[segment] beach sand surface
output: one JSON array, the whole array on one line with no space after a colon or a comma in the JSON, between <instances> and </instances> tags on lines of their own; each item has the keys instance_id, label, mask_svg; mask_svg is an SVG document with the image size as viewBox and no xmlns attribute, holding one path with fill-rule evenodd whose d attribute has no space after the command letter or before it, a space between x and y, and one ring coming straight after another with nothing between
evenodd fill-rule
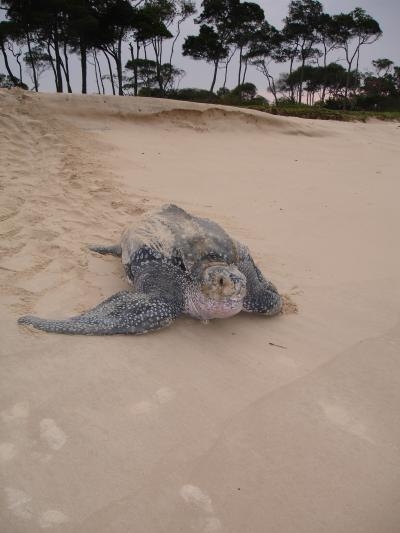
<instances>
[{"instance_id":1,"label":"beach sand surface","mask_svg":"<svg viewBox=\"0 0 400 533\"><path fill-rule=\"evenodd\" d=\"M93 533L398 533L400 529L400 174L400 125L394 122L348 123L314 121L280 117L226 107L142 98L40 94L0 90L0 377L0 464L2 475L0 502L0 530L5 533L68 532ZM48 334L17 325L17 317L28 313L56 319L77 314L127 286L119 258L97 255L87 250L87 243L116 244L124 227L163 203L174 203L197 215L213 219L249 247L259 267L299 309L270 319L243 313L232 318L204 323L183 317L165 330L142 336L85 337Z\"/></svg>"}]
</instances>

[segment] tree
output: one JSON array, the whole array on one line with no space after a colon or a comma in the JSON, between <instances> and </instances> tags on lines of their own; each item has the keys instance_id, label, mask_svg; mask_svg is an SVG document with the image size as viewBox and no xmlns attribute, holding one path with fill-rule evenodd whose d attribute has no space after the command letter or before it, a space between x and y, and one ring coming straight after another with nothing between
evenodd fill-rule
<instances>
[{"instance_id":1,"label":"tree","mask_svg":"<svg viewBox=\"0 0 400 533\"><path fill-rule=\"evenodd\" d=\"M210 26L204 24L200 26L199 34L196 36L188 36L183 45L183 56L190 56L196 60L204 60L207 62L213 63L214 67L213 76L210 91L212 93L215 85L218 67L221 60L227 57L229 50L228 46L217 32Z\"/></svg>"},{"instance_id":2,"label":"tree","mask_svg":"<svg viewBox=\"0 0 400 533\"><path fill-rule=\"evenodd\" d=\"M240 0L202 0L202 11L194 22L201 25L197 43L208 49L208 55L211 59L197 57L197 59L203 59L214 63L214 72L211 93L215 84L218 68L221 62L230 56L226 63L226 69L233 55L228 53L234 42L233 35L236 28L237 31L238 18L240 15ZM213 41L216 47L213 53L212 48ZM185 51L185 44L184 47L184 55L192 55ZM196 46L196 41L189 40L195 44ZM203 27L207 28L202 30Z\"/></svg>"},{"instance_id":3,"label":"tree","mask_svg":"<svg viewBox=\"0 0 400 533\"><path fill-rule=\"evenodd\" d=\"M122 51L122 42L135 25L136 10L128 0L108 0L96 3L95 15L98 21L98 35L95 46L103 51L106 57L109 67L113 90L115 94L113 78L113 74L110 61L110 57L114 60L117 72L118 88L118 94L123 95Z\"/></svg>"},{"instance_id":4,"label":"tree","mask_svg":"<svg viewBox=\"0 0 400 533\"><path fill-rule=\"evenodd\" d=\"M152 19L150 40L152 45L155 58L156 68L156 73L157 81L162 94L164 90L162 72L164 40L172 38L172 34L168 28L172 23L175 17L175 4L174 0L150 0L148 6L151 10Z\"/></svg>"},{"instance_id":5,"label":"tree","mask_svg":"<svg viewBox=\"0 0 400 533\"><path fill-rule=\"evenodd\" d=\"M264 11L258 4L250 2L233 4L231 18L232 34L229 40L239 51L238 85L244 84L247 69L248 57L244 52L245 48L249 46L253 38L255 32L259 30L264 19ZM244 62L243 77L242 74L242 65Z\"/></svg>"},{"instance_id":6,"label":"tree","mask_svg":"<svg viewBox=\"0 0 400 533\"><path fill-rule=\"evenodd\" d=\"M28 63L32 71L33 81L35 90L38 91L38 84L34 59L32 55L32 49L34 41L36 37L36 33L39 27L35 10L33 0L1 0L1 4L6 5L6 14L8 21L14 25L13 30L13 39L20 43L26 44L28 51L26 55Z\"/></svg>"},{"instance_id":7,"label":"tree","mask_svg":"<svg viewBox=\"0 0 400 533\"><path fill-rule=\"evenodd\" d=\"M138 73L136 69L140 64L140 50L143 49L145 60L148 60L147 53L147 46L151 46L154 54L158 86L161 94L167 90L173 85L175 76L172 61L176 42L180 34L182 24L190 15L195 13L195 5L193 0L150 0L136 10L135 24L132 30L133 43L129 43L131 55L131 64L133 75L132 82L135 96L138 92ZM163 62L164 48L164 41L173 37L170 29L177 19L177 32L171 46L168 64ZM168 79L168 68L170 72L171 80Z\"/></svg>"},{"instance_id":8,"label":"tree","mask_svg":"<svg viewBox=\"0 0 400 533\"><path fill-rule=\"evenodd\" d=\"M37 85L38 89L40 85L40 79L43 73L50 68L52 61L49 54L44 50L43 46L39 45L33 45L29 53L25 54L24 60L27 64L29 68L29 74L31 81Z\"/></svg>"},{"instance_id":9,"label":"tree","mask_svg":"<svg viewBox=\"0 0 400 533\"><path fill-rule=\"evenodd\" d=\"M257 94L257 87L252 83L243 83L234 88L230 93L231 96L237 97L240 102L249 102L255 98Z\"/></svg>"},{"instance_id":10,"label":"tree","mask_svg":"<svg viewBox=\"0 0 400 533\"><path fill-rule=\"evenodd\" d=\"M184 71L175 67L169 63L164 63L159 70L156 61L147 59L137 59L133 60L129 60L126 65L127 69L137 73L137 74L126 82L123 88L130 89L134 89L134 96L138 93L138 87L149 89L152 89L159 85L160 77L161 75L161 84L163 88L163 93L172 90L176 81L184 75Z\"/></svg>"},{"instance_id":11,"label":"tree","mask_svg":"<svg viewBox=\"0 0 400 533\"><path fill-rule=\"evenodd\" d=\"M8 77L3 79L3 83L18 85L18 83L22 83L22 78L18 79L13 73L10 67L7 54L6 47L11 39L15 29L14 23L7 21L0 21L0 48L3 56L5 67L7 71Z\"/></svg>"},{"instance_id":12,"label":"tree","mask_svg":"<svg viewBox=\"0 0 400 533\"><path fill-rule=\"evenodd\" d=\"M276 104L277 102L277 91L274 78L270 70L270 65L272 61L280 62L285 60L286 58L282 51L282 42L284 38L282 34L273 26L266 21L264 21L259 30L255 32L249 45L249 49L246 55L246 59L249 60L252 65L267 78L269 90L273 95Z\"/></svg>"},{"instance_id":13,"label":"tree","mask_svg":"<svg viewBox=\"0 0 400 533\"><path fill-rule=\"evenodd\" d=\"M377 76L380 77L382 72L383 71L384 71L383 76L387 75L394 65L394 62L386 58L381 58L372 61L372 64L376 70Z\"/></svg>"},{"instance_id":14,"label":"tree","mask_svg":"<svg viewBox=\"0 0 400 533\"><path fill-rule=\"evenodd\" d=\"M363 78L362 93L370 99L377 98L381 99L387 97L396 97L400 96L400 88L398 83L399 79L398 77L399 67L395 67L394 62L386 58L380 58L382 59L373 60L372 64L376 71L376 77L371 73L367 73Z\"/></svg>"},{"instance_id":15,"label":"tree","mask_svg":"<svg viewBox=\"0 0 400 533\"><path fill-rule=\"evenodd\" d=\"M347 100L351 75L351 71L355 60L356 64L356 71L358 74L360 52L361 46L375 42L382 34L381 29L377 21L360 8L356 8L348 14L342 13L333 17L333 20L336 26L335 35L338 43L338 47L344 50L347 64L347 81L345 91L345 97Z\"/></svg>"},{"instance_id":16,"label":"tree","mask_svg":"<svg viewBox=\"0 0 400 533\"><path fill-rule=\"evenodd\" d=\"M332 16L326 13L322 13L319 19L318 27L319 43L322 47L323 66L324 70L322 72L327 75L328 72L327 67L327 57L329 53L333 50L337 48L338 44L337 37L336 24L333 19ZM322 87L321 101L325 100L326 87L328 86L326 82L328 80L324 80Z\"/></svg>"},{"instance_id":17,"label":"tree","mask_svg":"<svg viewBox=\"0 0 400 533\"><path fill-rule=\"evenodd\" d=\"M292 72L294 60L299 60L301 64L299 72L300 76L298 87L298 102L301 103L302 99L302 77L306 62L308 60L319 55L320 53L316 46L319 42L319 30L323 11L322 4L317 0L292 0L289 6L289 13L285 20L285 25L283 29L284 40L289 44L288 48L290 63L290 75ZM294 98L293 88L291 92L291 97Z\"/></svg>"},{"instance_id":18,"label":"tree","mask_svg":"<svg viewBox=\"0 0 400 533\"><path fill-rule=\"evenodd\" d=\"M88 54L91 50L93 54L95 71L96 77L99 65L96 53L96 45L98 45L101 39L99 26L100 22L93 7L91 0L73 0L69 2L69 16L66 31L66 40L72 51L80 55L81 69L81 89L82 93L87 93L87 68Z\"/></svg>"},{"instance_id":19,"label":"tree","mask_svg":"<svg viewBox=\"0 0 400 533\"><path fill-rule=\"evenodd\" d=\"M47 56L54 74L56 88L57 92L63 92L63 70L66 77L69 92L71 92L69 81L69 75L61 56L62 47L65 40L64 25L68 15L68 4L67 0L40 0L32 3L30 14L36 26L36 41L38 45L47 50Z\"/></svg>"},{"instance_id":20,"label":"tree","mask_svg":"<svg viewBox=\"0 0 400 533\"><path fill-rule=\"evenodd\" d=\"M173 57L176 43L180 35L181 31L181 26L183 22L196 13L196 8L194 0L178 0L177 7L175 15L177 18L177 31L174 39L171 46L170 56L169 60L169 64L172 65Z\"/></svg>"}]
</instances>

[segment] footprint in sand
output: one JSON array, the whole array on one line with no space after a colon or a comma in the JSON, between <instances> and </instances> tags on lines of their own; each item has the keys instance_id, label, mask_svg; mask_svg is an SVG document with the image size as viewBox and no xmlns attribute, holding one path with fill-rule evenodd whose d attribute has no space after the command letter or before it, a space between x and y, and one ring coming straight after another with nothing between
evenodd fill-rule
<instances>
[{"instance_id":1,"label":"footprint in sand","mask_svg":"<svg viewBox=\"0 0 400 533\"><path fill-rule=\"evenodd\" d=\"M6 498L7 507L10 512L15 516L22 519L31 519L33 515L33 508L31 503L32 499L28 494L21 490L10 487L5 488Z\"/></svg>"},{"instance_id":2,"label":"footprint in sand","mask_svg":"<svg viewBox=\"0 0 400 533\"><path fill-rule=\"evenodd\" d=\"M19 444L19 448L31 451L33 457L39 459L43 462L48 462L52 457L52 455L33 450L37 443L34 438L29 436L28 427L26 424L30 414L29 404L26 402L19 402L0 413L0 417L3 423L7 425L13 440L18 439ZM39 430L41 439L51 451L59 451L65 444L67 440L66 434L56 423L52 418L44 418L39 423ZM0 443L0 462L6 462L12 460L17 454L17 446L12 442L7 441Z\"/></svg>"},{"instance_id":3,"label":"footprint in sand","mask_svg":"<svg viewBox=\"0 0 400 533\"><path fill-rule=\"evenodd\" d=\"M58 510L52 509L44 512L39 515L38 522L41 528L50 528L61 525L68 522L69 518L62 512Z\"/></svg>"},{"instance_id":4,"label":"footprint in sand","mask_svg":"<svg viewBox=\"0 0 400 533\"><path fill-rule=\"evenodd\" d=\"M342 405L335 403L327 403L320 401L319 405L329 422L343 430L371 443L371 444L375 444L374 440L368 435L368 430L365 424L359 420L349 411Z\"/></svg>"},{"instance_id":5,"label":"footprint in sand","mask_svg":"<svg viewBox=\"0 0 400 533\"><path fill-rule=\"evenodd\" d=\"M222 526L220 520L215 515L211 499L209 495L197 486L188 484L181 487L180 491L180 495L187 504L193 507L197 515L201 515L196 517L196 530L201 531L201 533L216 533L222 530Z\"/></svg>"},{"instance_id":6,"label":"footprint in sand","mask_svg":"<svg viewBox=\"0 0 400 533\"><path fill-rule=\"evenodd\" d=\"M32 501L33 497L22 490L11 487L7 487L5 490L7 507L11 514L13 514L17 519L30 520L34 519L36 515ZM69 518L61 511L56 509L50 509L38 514L37 519L38 523L41 528L50 528L64 524L69 522Z\"/></svg>"},{"instance_id":7,"label":"footprint in sand","mask_svg":"<svg viewBox=\"0 0 400 533\"><path fill-rule=\"evenodd\" d=\"M0 444L0 460L1 462L5 462L9 461L14 458L17 452L16 450L16 446L12 443L8 442L4 442Z\"/></svg>"},{"instance_id":8,"label":"footprint in sand","mask_svg":"<svg viewBox=\"0 0 400 533\"><path fill-rule=\"evenodd\" d=\"M67 439L66 435L62 429L58 427L53 419L44 419L40 421L40 436L43 441L53 450L57 451L61 449L65 444Z\"/></svg>"},{"instance_id":9,"label":"footprint in sand","mask_svg":"<svg viewBox=\"0 0 400 533\"><path fill-rule=\"evenodd\" d=\"M27 402L19 402L14 405L8 409L1 412L1 417L4 422L8 422L17 421L22 419L26 419L29 415L30 409L29 411L29 406Z\"/></svg>"},{"instance_id":10,"label":"footprint in sand","mask_svg":"<svg viewBox=\"0 0 400 533\"><path fill-rule=\"evenodd\" d=\"M133 415L139 415L149 413L159 408L162 404L166 404L174 398L175 392L171 389L167 387L162 387L155 392L151 400L140 401L132 406L130 410Z\"/></svg>"}]
</instances>

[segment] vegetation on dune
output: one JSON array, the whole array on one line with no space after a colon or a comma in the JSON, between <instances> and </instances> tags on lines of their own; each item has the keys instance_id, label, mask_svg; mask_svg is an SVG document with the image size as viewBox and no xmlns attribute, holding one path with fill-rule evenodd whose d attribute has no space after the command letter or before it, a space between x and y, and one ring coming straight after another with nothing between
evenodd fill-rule
<instances>
[{"instance_id":1,"label":"vegetation on dune","mask_svg":"<svg viewBox=\"0 0 400 533\"><path fill-rule=\"evenodd\" d=\"M195 0L0 0L0 7L5 17L0 23L0 55L5 70L0 76L0 87L17 86L39 91L42 74L47 70L53 75L56 92L72 92L70 66L72 54L79 58L81 69L81 93L87 93L88 76L96 80L98 93L151 96L243 106L275 113L317 118L353 119L356 112L367 111L382 117L397 116L395 112L400 110L400 68L387 58L373 60L371 72L361 72L359 68L361 51L365 46L373 44L382 34L379 23L360 8L336 15L325 13L319 0L291 0L281 29L277 29L266 20L264 10L256 3L237 0L202 0L201 13L196 13ZM191 17L199 28L197 33L186 37L182 46L183 55L211 65L209 90L177 87L186 73L173 63L183 26ZM255 69L264 75L270 102L257 94L257 88L246 80L251 69ZM287 71L277 77L272 74L272 64L283 64ZM233 69L237 82L234 89L227 88L228 72ZM341 61L334 60L339 55Z\"/></svg>"}]
</instances>

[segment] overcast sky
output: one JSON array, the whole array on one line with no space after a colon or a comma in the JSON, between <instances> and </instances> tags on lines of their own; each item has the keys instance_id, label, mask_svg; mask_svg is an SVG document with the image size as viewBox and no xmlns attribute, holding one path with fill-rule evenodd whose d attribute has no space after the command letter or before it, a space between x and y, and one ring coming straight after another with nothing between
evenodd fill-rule
<instances>
[{"instance_id":1,"label":"overcast sky","mask_svg":"<svg viewBox=\"0 0 400 533\"><path fill-rule=\"evenodd\" d=\"M365 46L361 48L360 66L361 70L371 70L371 60L379 58L388 58L400 66L400 0L322 0L324 11L332 15L342 12L348 12L357 7L362 7L369 14L378 21L383 32L383 36L374 44ZM176 46L176 53L172 62L177 66L185 70L186 74L180 83L180 87L195 87L208 89L211 83L212 73L212 66L207 64L203 61L195 61L187 57L183 57L180 52L185 35L198 33L198 27L192 19L185 22L182 28L182 34ZM258 0L259 5L264 9L266 20L278 28L282 28L282 21L286 15L289 2L285 0ZM256 84L261 94L265 94L266 80L254 67L249 67L246 81L250 81ZM73 91L79 92L81 82L79 61L76 59L71 62ZM230 67L230 73L227 86L231 88L236 85L238 66L237 58L233 58ZM50 73L44 74L40 81L40 90L47 91L54 91L54 81ZM97 92L93 71L91 70L89 76L89 92ZM285 65L273 65L271 70L275 75L287 71ZM216 89L223 84L223 71L221 70L217 80ZM331 60L341 59L342 53L338 50L335 56L331 56ZM124 64L129 58L127 46L125 48ZM0 72L5 72L2 60L0 66ZM200 12L201 0L196 0ZM110 88L105 81L107 92L110 92ZM168 60L167 54L164 61ZM104 74L106 72L104 63Z\"/></svg>"}]
</instances>

